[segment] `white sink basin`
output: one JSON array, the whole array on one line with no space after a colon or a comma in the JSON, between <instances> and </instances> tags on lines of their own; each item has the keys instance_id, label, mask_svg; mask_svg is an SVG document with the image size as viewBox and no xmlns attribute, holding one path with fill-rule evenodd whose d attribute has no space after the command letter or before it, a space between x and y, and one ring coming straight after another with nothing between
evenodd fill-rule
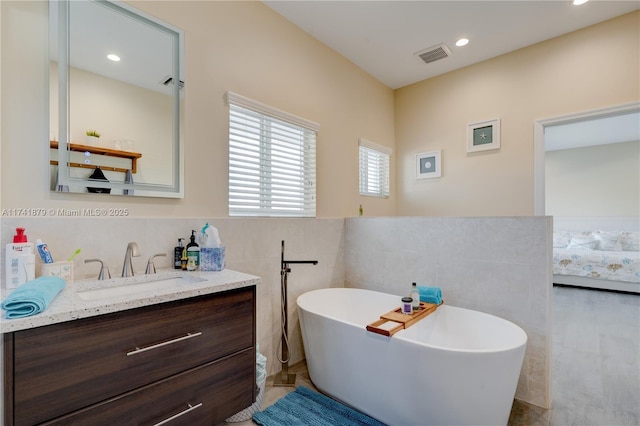
<instances>
[{"instance_id":1,"label":"white sink basin","mask_svg":"<svg viewBox=\"0 0 640 426\"><path fill-rule=\"evenodd\" d=\"M172 291L179 291L187 288L194 283L203 282L206 280L197 277L184 275L163 277L161 276L150 276L146 275L136 281L137 277L122 279L126 282L120 282L112 280L102 282L97 281L95 285L90 288L79 289L75 292L82 300L95 300L126 296L146 294L156 294L171 290Z\"/></svg>"}]
</instances>

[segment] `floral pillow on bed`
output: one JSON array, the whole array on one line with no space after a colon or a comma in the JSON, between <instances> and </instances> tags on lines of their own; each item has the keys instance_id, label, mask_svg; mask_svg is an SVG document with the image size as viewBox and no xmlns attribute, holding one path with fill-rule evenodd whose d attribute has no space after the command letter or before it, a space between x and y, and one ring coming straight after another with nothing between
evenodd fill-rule
<instances>
[{"instance_id":1,"label":"floral pillow on bed","mask_svg":"<svg viewBox=\"0 0 640 426\"><path fill-rule=\"evenodd\" d=\"M613 251L640 251L640 232L618 231L605 231L599 230L594 232L584 231L559 231L553 233L553 248L581 249L588 250Z\"/></svg>"}]
</instances>

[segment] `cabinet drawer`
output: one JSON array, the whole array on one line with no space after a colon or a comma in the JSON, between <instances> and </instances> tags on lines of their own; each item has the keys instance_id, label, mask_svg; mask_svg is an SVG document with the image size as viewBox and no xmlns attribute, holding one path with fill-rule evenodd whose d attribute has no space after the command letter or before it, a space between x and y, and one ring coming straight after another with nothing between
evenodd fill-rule
<instances>
[{"instance_id":1,"label":"cabinet drawer","mask_svg":"<svg viewBox=\"0 0 640 426\"><path fill-rule=\"evenodd\" d=\"M133 425L154 425L168 419L166 426L186 425L190 426L203 425L210 426L221 423L227 418L252 404L255 399L255 352L253 348L240 353L177 375L143 388L112 399L48 423L46 425L66 426Z\"/></svg>"},{"instance_id":2,"label":"cabinet drawer","mask_svg":"<svg viewBox=\"0 0 640 426\"><path fill-rule=\"evenodd\" d=\"M162 304L17 332L14 336L14 417L16 425L34 424L57 417L192 368L254 346L254 312L255 286L243 289Z\"/></svg>"}]
</instances>

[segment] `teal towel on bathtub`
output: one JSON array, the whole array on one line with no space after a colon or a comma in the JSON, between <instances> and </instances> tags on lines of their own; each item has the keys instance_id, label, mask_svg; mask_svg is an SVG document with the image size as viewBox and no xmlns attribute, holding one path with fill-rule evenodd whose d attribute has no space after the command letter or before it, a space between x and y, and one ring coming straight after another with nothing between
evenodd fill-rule
<instances>
[{"instance_id":1,"label":"teal towel on bathtub","mask_svg":"<svg viewBox=\"0 0 640 426\"><path fill-rule=\"evenodd\" d=\"M48 276L43 276L27 282L14 290L6 297L0 306L6 311L5 318L10 319L21 318L37 314L45 310L53 300L64 287L66 283L64 279L58 277Z\"/></svg>"},{"instance_id":2,"label":"teal towel on bathtub","mask_svg":"<svg viewBox=\"0 0 640 426\"><path fill-rule=\"evenodd\" d=\"M437 287L417 286L418 291L420 296L420 301L434 304L438 305L442 303L442 295L441 288Z\"/></svg>"}]
</instances>

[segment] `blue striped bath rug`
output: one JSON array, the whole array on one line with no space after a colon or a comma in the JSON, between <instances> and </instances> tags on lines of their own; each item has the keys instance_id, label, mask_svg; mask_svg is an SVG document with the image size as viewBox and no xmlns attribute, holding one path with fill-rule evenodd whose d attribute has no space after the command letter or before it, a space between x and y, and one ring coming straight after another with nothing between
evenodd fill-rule
<instances>
[{"instance_id":1,"label":"blue striped bath rug","mask_svg":"<svg viewBox=\"0 0 640 426\"><path fill-rule=\"evenodd\" d=\"M253 415L253 421L262 426L297 426L302 425L325 426L385 426L384 424L368 416L342 404L328 397L302 386L288 394L266 409Z\"/></svg>"}]
</instances>

